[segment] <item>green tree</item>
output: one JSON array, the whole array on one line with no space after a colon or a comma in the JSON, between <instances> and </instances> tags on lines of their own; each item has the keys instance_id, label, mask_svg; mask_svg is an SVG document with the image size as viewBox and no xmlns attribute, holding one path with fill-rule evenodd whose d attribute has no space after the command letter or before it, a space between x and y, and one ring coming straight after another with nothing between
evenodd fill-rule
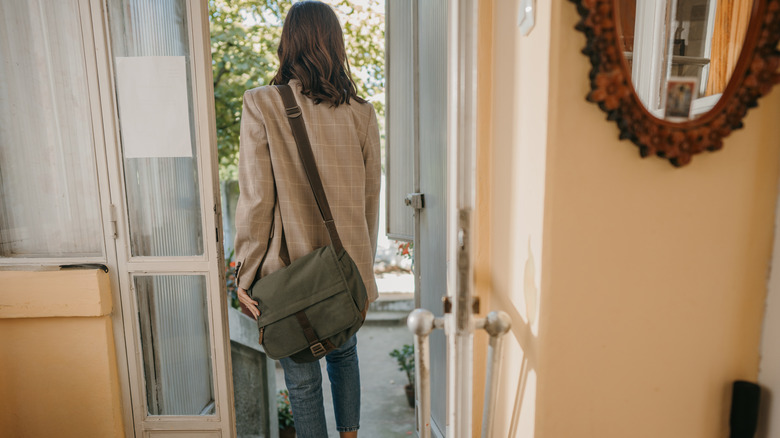
<instances>
[{"instance_id":1,"label":"green tree","mask_svg":"<svg viewBox=\"0 0 780 438\"><path fill-rule=\"evenodd\" d=\"M212 63L213 70L220 180L235 180L237 176L240 118L244 91L262 85L267 85L278 68L277 48L284 17L291 6L291 0L209 0L209 7L211 26ZM342 22L349 61L359 93L373 102L380 117L384 115L384 0L324 0L334 7Z\"/></svg>"}]
</instances>

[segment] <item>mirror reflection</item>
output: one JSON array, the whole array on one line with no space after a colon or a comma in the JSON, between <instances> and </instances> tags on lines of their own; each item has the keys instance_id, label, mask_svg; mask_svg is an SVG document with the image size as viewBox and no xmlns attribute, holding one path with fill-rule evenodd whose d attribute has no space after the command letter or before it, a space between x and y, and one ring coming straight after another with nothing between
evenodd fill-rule
<instances>
[{"instance_id":1,"label":"mirror reflection","mask_svg":"<svg viewBox=\"0 0 780 438\"><path fill-rule=\"evenodd\" d=\"M724 91L737 64L748 27L754 0L615 0L619 34L619 43L630 70L633 85L639 98L647 110L657 117L675 121L682 121L700 116L714 107Z\"/></svg>"}]
</instances>

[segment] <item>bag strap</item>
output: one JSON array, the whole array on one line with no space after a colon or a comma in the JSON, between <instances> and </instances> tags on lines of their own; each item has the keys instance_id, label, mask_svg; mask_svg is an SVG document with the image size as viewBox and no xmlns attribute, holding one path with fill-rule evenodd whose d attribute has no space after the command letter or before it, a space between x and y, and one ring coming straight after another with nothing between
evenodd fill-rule
<instances>
[{"instance_id":1,"label":"bag strap","mask_svg":"<svg viewBox=\"0 0 780 438\"><path fill-rule=\"evenodd\" d=\"M338 234L326 196L311 147L300 107L298 105L291 88L288 84L274 86L282 98L286 113L298 150L303 165L324 223L328 231L331 242L337 254L342 251L343 245Z\"/></svg>"}]
</instances>

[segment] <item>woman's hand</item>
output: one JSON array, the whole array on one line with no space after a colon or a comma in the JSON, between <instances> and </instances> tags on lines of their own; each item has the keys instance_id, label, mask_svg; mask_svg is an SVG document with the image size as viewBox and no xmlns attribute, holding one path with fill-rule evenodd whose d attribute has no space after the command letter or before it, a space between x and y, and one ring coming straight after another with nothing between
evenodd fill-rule
<instances>
[{"instance_id":1,"label":"woman's hand","mask_svg":"<svg viewBox=\"0 0 780 438\"><path fill-rule=\"evenodd\" d=\"M248 294L246 290L239 287L237 289L237 293L239 301L250 311L256 320L257 320L260 315L259 309L257 308L258 302L252 299Z\"/></svg>"}]
</instances>

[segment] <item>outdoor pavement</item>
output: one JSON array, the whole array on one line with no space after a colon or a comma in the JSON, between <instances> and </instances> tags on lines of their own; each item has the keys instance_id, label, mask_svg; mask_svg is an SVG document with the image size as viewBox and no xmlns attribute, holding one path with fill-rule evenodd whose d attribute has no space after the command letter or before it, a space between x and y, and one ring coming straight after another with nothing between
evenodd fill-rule
<instances>
[{"instance_id":1,"label":"outdoor pavement","mask_svg":"<svg viewBox=\"0 0 780 438\"><path fill-rule=\"evenodd\" d=\"M399 370L395 359L388 355L392 350L413 343L413 336L406 326L402 317L388 318L387 315L405 315L409 311L398 309L398 297L392 297L389 293L384 296L370 309L367 322L358 333L358 352L360 363L362 394L360 431L359 436L365 438L392 438L414 436L414 409L409 407L403 387L408 383L405 373ZM322 365L325 408L330 433L329 437L337 438L330 388L325 367L325 361L321 361ZM283 371L277 362L276 375L278 389L284 389L284 380ZM382 306L382 300L389 297L393 303Z\"/></svg>"}]
</instances>

